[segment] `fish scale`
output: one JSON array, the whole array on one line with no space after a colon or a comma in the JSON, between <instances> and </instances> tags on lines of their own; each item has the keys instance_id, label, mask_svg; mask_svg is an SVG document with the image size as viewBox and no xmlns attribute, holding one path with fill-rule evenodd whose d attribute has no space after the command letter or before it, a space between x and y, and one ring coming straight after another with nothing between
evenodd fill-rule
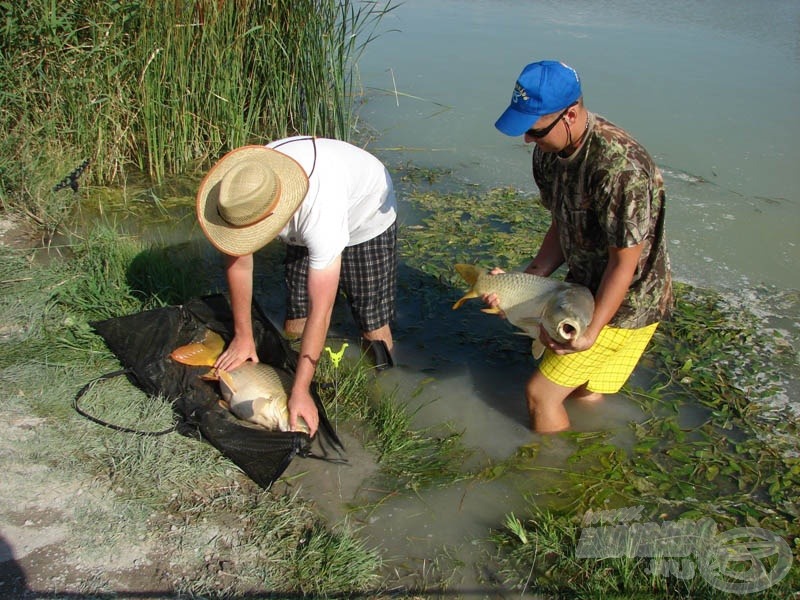
<instances>
[{"instance_id":1,"label":"fish scale","mask_svg":"<svg viewBox=\"0 0 800 600\"><path fill-rule=\"evenodd\" d=\"M288 398L294 381L290 374L264 363L246 362L232 371L217 370L222 396L228 402L230 409L237 417L263 426L271 430L289 431ZM297 430L309 433L309 428L305 422L299 417Z\"/></svg>"}]
</instances>

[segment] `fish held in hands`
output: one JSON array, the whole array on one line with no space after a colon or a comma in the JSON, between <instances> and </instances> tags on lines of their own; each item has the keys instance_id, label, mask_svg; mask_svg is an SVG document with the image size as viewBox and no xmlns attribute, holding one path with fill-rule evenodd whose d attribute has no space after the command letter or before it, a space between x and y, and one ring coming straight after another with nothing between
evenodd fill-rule
<instances>
[{"instance_id":1,"label":"fish held in hands","mask_svg":"<svg viewBox=\"0 0 800 600\"><path fill-rule=\"evenodd\" d=\"M521 272L500 273L493 275L487 270L474 265L458 264L454 267L469 286L468 292L453 305L453 309L457 309L468 299L481 297L486 294L497 294L499 307L486 308L481 311L491 314L503 313L508 321L533 339L532 353L537 360L544 353L544 346L539 339L540 325L555 342L565 343L581 337L591 321L594 310L594 299L589 289L584 286Z\"/></svg>"},{"instance_id":2,"label":"fish held in hands","mask_svg":"<svg viewBox=\"0 0 800 600\"><path fill-rule=\"evenodd\" d=\"M264 363L245 362L235 369L228 371L216 368L202 377L207 380L218 380L222 396L227 403L230 411L239 418L256 424L273 431L298 431L309 433L310 429L302 417L298 418L297 428L291 430L289 421L288 400L293 383L293 377L287 372Z\"/></svg>"}]
</instances>

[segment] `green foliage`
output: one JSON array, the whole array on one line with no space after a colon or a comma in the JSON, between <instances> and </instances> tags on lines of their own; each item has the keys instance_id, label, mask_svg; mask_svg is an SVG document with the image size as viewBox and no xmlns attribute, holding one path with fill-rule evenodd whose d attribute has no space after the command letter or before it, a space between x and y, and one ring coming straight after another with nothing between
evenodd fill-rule
<instances>
[{"instance_id":1,"label":"green foliage","mask_svg":"<svg viewBox=\"0 0 800 600\"><path fill-rule=\"evenodd\" d=\"M432 485L444 485L466 477L461 468L470 451L462 445L460 433L449 431L445 425L432 430L419 430L412 426L413 413L391 394L383 394L373 388L372 368L361 361L354 363L342 363L342 367L335 366L328 355L323 355L317 370L316 379L321 383L320 392L333 422L365 422L371 429L365 443L376 451L380 467L383 487L392 492L407 490L417 492Z\"/></svg>"},{"instance_id":2,"label":"green foliage","mask_svg":"<svg viewBox=\"0 0 800 600\"><path fill-rule=\"evenodd\" d=\"M455 263L480 264L488 267L497 266L510 270L524 266L533 256L550 224L549 214L531 197L509 188L497 188L476 196L460 193L416 192L409 194L408 200L423 213L422 223L403 228L400 241L402 256L409 265L427 274L444 279L459 288L464 285L452 267Z\"/></svg>"},{"instance_id":3,"label":"green foliage","mask_svg":"<svg viewBox=\"0 0 800 600\"><path fill-rule=\"evenodd\" d=\"M204 0L192 1L35 0L27 2L2 2L0 30L0 128L6 134L0 141L0 208L28 214L50 235L73 206L68 192L53 192L51 188L85 158L92 160L83 181L107 184L125 182L130 171L144 171L159 182L168 175L186 172L234 147L296 133L323 135L348 140L353 130L354 65L383 15L394 8L389 4L351 0Z\"/></svg>"},{"instance_id":4,"label":"green foliage","mask_svg":"<svg viewBox=\"0 0 800 600\"><path fill-rule=\"evenodd\" d=\"M381 562L377 553L367 548L346 523L332 530L299 498L258 489L212 446L175 433L157 436L135 436L100 427L74 412L70 402L79 388L99 374L118 368L118 363L87 323L92 320L161 305L157 291L131 287L131 266L145 250L135 241L100 227L74 248L69 260L35 261L31 252L14 251L0 245L0 340L0 382L8 392L0 402L4 412L40 421L35 434L16 444L13 455L2 457L1 466L23 463L48 466L47 485L60 490L88 489L91 499L80 512L64 514L74 521L69 543L83 552L98 550L127 553L131 547L170 548L170 560L181 568L169 574L177 593L209 597L231 597L261 589L292 595L305 592L323 595L331 590L355 593L375 587ZM170 428L174 415L171 401L146 396L122 377L93 385L80 404L97 418L141 431L159 432ZM134 281L167 281L147 275L154 270L142 266ZM157 253L144 262L150 265L168 258Z\"/></svg>"},{"instance_id":5,"label":"green foliage","mask_svg":"<svg viewBox=\"0 0 800 600\"><path fill-rule=\"evenodd\" d=\"M655 598L672 600L702 598L712 600L722 600L733 596L721 587L712 563L704 563L710 556L694 555L690 549L684 554L670 550L667 543L662 555L658 551L637 556L637 544L653 543L653 538L642 539L634 528L630 538L616 537L617 543L630 544L623 555L598 558L576 556L575 548L580 547L585 532L598 524L590 526L569 510L548 510L533 508L529 520L523 522L511 515L503 528L491 536L503 556L501 575L516 582L519 589L531 593L544 594L547 598L581 599L648 599ZM750 593L747 597L775 600L789 598L797 583L797 574L790 573L781 581L759 593ZM702 540L708 540L708 553L712 552L715 526L712 521L699 521L686 526L688 543L696 542L703 549ZM652 537L658 535L661 527L672 527L658 516L648 522ZM627 524L609 526L625 533ZM759 558L769 564L770 558L760 554ZM764 564L768 569L776 565ZM746 572L742 582L748 581Z\"/></svg>"},{"instance_id":6,"label":"green foliage","mask_svg":"<svg viewBox=\"0 0 800 600\"><path fill-rule=\"evenodd\" d=\"M576 559L582 516L588 511L640 506L656 523L669 519L712 519L723 531L738 527L759 527L783 538L796 556L800 545L800 505L796 496L800 485L800 432L796 423L769 407L769 399L782 395L782 374L792 367L797 355L783 333L768 328L749 310L727 305L718 293L676 283L676 309L672 318L661 324L642 362L654 378L648 390L624 388L623 392L639 403L649 418L631 424L632 444L622 444L608 432L561 434L574 448L565 467L543 465L540 457L547 452L547 439L520 448L514 457L490 464L475 476L489 480L519 473L556 481L541 494L551 500L545 510L531 499L529 518L523 519L512 513L491 540L497 545L501 577L516 589L569 598L726 598L728 594L699 577L672 577L658 557L625 556L606 559ZM409 194L412 202L423 214L420 224L406 227L402 235L404 260L448 286L464 287L453 273L452 263L464 262L518 269L534 254L549 223L548 215L534 200L509 190L493 190L479 197L429 192ZM758 595L763 598L785 598L800 580L798 560L783 581ZM677 561L669 569L692 569L694 563Z\"/></svg>"},{"instance_id":7,"label":"green foliage","mask_svg":"<svg viewBox=\"0 0 800 600\"><path fill-rule=\"evenodd\" d=\"M651 593L667 598L728 597L720 590L709 586L699 576L684 580L661 575L646 578L648 566L635 556L598 560L574 559L580 517L590 510L640 507L657 522L663 519L712 519L723 531L739 527L759 527L783 538L796 555L800 536L800 508L797 497L800 481L797 423L772 417L763 402L779 390L777 378L766 375L793 358L793 350L777 331L768 336L753 314L725 305L719 294L678 284L676 314L660 326L648 355L657 376L650 390L627 390L652 416L641 422L632 423L633 445L627 450L609 441L610 434L565 434L576 446L556 492L563 501L563 507L547 512L532 504L530 520L523 524L515 517L496 538L506 575L515 585L585 597L600 593L634 597ZM781 599L796 587L800 572L796 562L785 579L758 597ZM531 462L531 448L524 448L509 464L521 471L552 471ZM700 404L706 408L701 424L687 426L681 413Z\"/></svg>"}]
</instances>

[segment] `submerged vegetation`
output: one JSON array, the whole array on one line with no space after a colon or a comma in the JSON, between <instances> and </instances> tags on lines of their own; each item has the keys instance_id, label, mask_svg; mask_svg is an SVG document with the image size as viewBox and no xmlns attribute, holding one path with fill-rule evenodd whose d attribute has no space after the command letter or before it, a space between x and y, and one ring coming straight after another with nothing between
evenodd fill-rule
<instances>
[{"instance_id":1,"label":"submerged vegetation","mask_svg":"<svg viewBox=\"0 0 800 600\"><path fill-rule=\"evenodd\" d=\"M630 442L620 443L604 432L561 435L575 447L566 467L543 466L538 458L547 452L547 439L521 447L515 456L472 470L459 434L443 426L434 431L413 429L405 398L376 394L368 367L360 363L322 361L318 375L330 413L337 421L363 424L363 441L381 463L376 488L387 494L424 494L429 487L473 480L556 475L557 488L531 499L529 513L509 514L487 537L497 550L486 562L495 566L493 584L563 597L725 597L721 586L743 568L740 560L724 572L705 555L577 557L584 531L597 524L630 525L630 509L641 524L700 523L719 534L755 527L785 541L780 553L759 556L759 564L781 579L757 597L784 598L799 584L796 560L786 573L786 550L797 555L799 535L796 491L800 482L797 424L764 405L782 383L762 373L779 373L782 361L793 361L792 350L778 332L765 337L754 315L726 306L718 294L680 285L675 316L661 327L643 363L651 378L646 388L627 387L623 392L650 416L630 425ZM13 393L4 402L9 411L29 411L46 422L32 444L19 445L17 459L47 463L69 480L94 479L95 495L112 494L93 510L76 517L84 529L73 542L80 547L124 543L130 534L154 548L166 543L180 549L181 574L172 574L174 589L203 594L264 590L326 594L374 589L385 576L380 555L365 546L356 529L341 523L332 529L297 496L262 492L208 445L176 435L142 438L107 431L78 417L68 405L77 385L113 368L116 361L88 324L91 320L140 311L215 291L205 254L192 245L160 249L100 227L69 248L70 260L33 261L34 252L2 248L0 319L4 348L0 363L0 378ZM471 240L470 258L488 264L520 264L534 240L524 220L538 218L528 199L507 190L496 190L482 197L424 194L410 197L425 209L446 203L460 218L425 220L402 229L403 262L439 284L422 289L411 286L438 315L449 311L451 263L464 258L465 239ZM149 431L162 431L171 421L170 402L153 398L144 410L140 393L122 381L102 388L90 402L110 420L136 424ZM209 524L236 522L225 534L210 541L202 539ZM225 577L208 571L210 564L225 564ZM200 557L192 552L197 543L207 549ZM511 212L528 215L516 221ZM745 583L755 575L744 571Z\"/></svg>"},{"instance_id":2,"label":"submerged vegetation","mask_svg":"<svg viewBox=\"0 0 800 600\"><path fill-rule=\"evenodd\" d=\"M505 583L520 590L566 597L605 597L724 598L731 591L763 592L757 597L784 599L800 586L800 501L800 426L784 409L769 402L784 393L784 375L797 356L788 339L739 306L729 306L719 293L678 284L675 315L661 325L640 367L651 375L647 389L626 386L621 392L640 405L649 418L631 424L631 447L612 440L612 433L561 434L575 445L567 467L542 466L537 459L546 449L547 441L526 445L504 463L492 465L477 476L491 478L513 474L530 475L560 473L557 488L540 493L549 501L530 501L530 513L525 519L511 513L491 538L498 548L497 561ZM406 259L446 285L457 284L451 265L468 255L471 262L515 268L524 265L540 242L548 219L543 209L514 190L500 189L481 196L413 193L411 199L426 215L420 225L409 228L403 236ZM739 547L699 546L692 555L693 536L685 536L679 553L648 554L636 548L652 542L653 530L646 527L683 527L694 535L696 521L724 540L727 531L740 532ZM609 525L611 533L589 556L577 557L582 530L598 523ZM623 553L614 545L634 522L642 529L633 528ZM718 552L733 553L725 561ZM590 519L593 512L606 516Z\"/></svg>"}]
</instances>

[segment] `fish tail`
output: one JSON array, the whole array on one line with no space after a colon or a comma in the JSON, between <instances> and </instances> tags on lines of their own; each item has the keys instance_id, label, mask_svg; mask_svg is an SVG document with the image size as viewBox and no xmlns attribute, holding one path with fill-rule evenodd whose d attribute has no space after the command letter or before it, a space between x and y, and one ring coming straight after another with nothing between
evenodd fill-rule
<instances>
[{"instance_id":1,"label":"fish tail","mask_svg":"<svg viewBox=\"0 0 800 600\"><path fill-rule=\"evenodd\" d=\"M213 366L224 349L224 339L218 334L210 330L206 330L204 337L201 341L188 344L175 349L169 356L172 360L186 365L195 366Z\"/></svg>"},{"instance_id":2,"label":"fish tail","mask_svg":"<svg viewBox=\"0 0 800 600\"><path fill-rule=\"evenodd\" d=\"M470 287L474 286L478 278L485 270L474 265L462 264L455 264L455 269Z\"/></svg>"},{"instance_id":3,"label":"fish tail","mask_svg":"<svg viewBox=\"0 0 800 600\"><path fill-rule=\"evenodd\" d=\"M454 304L452 308L454 310L459 308L466 300L478 297L478 294L473 289L479 277L485 270L474 265L460 264L455 264L455 269L464 280L470 287L467 293Z\"/></svg>"}]
</instances>

